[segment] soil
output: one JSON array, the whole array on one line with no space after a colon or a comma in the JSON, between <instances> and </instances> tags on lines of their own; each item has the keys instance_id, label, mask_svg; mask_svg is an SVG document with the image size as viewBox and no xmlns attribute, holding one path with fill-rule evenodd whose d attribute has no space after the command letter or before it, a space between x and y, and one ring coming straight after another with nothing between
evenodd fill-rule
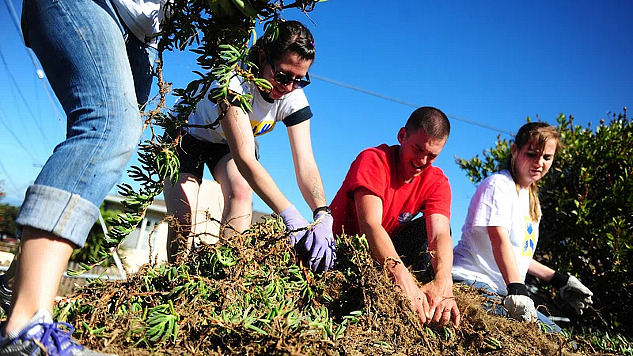
<instances>
[{"instance_id":1,"label":"soil","mask_svg":"<svg viewBox=\"0 0 633 356\"><path fill-rule=\"evenodd\" d=\"M125 281L95 282L60 302L56 311L57 320L70 322L76 329L74 335L80 342L92 349L124 355L479 355L561 355L596 354L589 344L580 339L565 338L560 335L542 332L536 324L520 322L488 313L481 307L483 298L478 291L466 286L454 285L454 292L462 317L460 328L421 325L406 299L394 285L382 267L370 258L365 240L357 236L341 236L338 242L338 257L335 270L317 276L302 266L287 243L283 225L278 220L267 218L244 233L211 246L202 246L195 253L180 257L178 263L166 266L147 265Z\"/></svg>"}]
</instances>

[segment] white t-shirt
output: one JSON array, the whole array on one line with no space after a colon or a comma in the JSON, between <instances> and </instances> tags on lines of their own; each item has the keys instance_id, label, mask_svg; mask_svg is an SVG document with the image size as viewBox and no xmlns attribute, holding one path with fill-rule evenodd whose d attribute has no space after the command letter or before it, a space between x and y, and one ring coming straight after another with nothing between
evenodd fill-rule
<instances>
[{"instance_id":1,"label":"white t-shirt","mask_svg":"<svg viewBox=\"0 0 633 356\"><path fill-rule=\"evenodd\" d=\"M286 126L292 126L311 118L312 113L306 97L302 89L296 89L277 100L264 99L254 83L242 80L240 76L234 75L229 82L229 88L239 94L250 93L253 97L251 102L252 110L248 115L254 136L259 136L271 131L277 122L283 121ZM218 106L210 100L207 93L206 97L198 103L194 111L189 118L189 124L202 125L209 125L217 121L219 114ZM221 124L214 128L187 127L187 131L193 136L199 140L216 143L227 143ZM209 90L218 87L218 83L214 82Z\"/></svg>"},{"instance_id":2,"label":"white t-shirt","mask_svg":"<svg viewBox=\"0 0 633 356\"><path fill-rule=\"evenodd\" d=\"M538 242L538 231L539 221L533 222L529 215L529 193L528 189L521 189L517 195L515 183L507 170L503 170L488 177L481 182L470 202L465 224L462 229L462 236L460 241L454 249L454 257L452 273L454 279L469 280L486 283L496 290L501 296L507 294L506 284L494 258L490 239L487 230L487 226L500 226L508 230L520 277L524 280Z\"/></svg>"},{"instance_id":3,"label":"white t-shirt","mask_svg":"<svg viewBox=\"0 0 633 356\"><path fill-rule=\"evenodd\" d=\"M151 45L155 44L156 40L151 40L147 41L147 39L157 33L160 28L160 24L164 16L163 6L170 0L112 0L120 17L133 34L140 40Z\"/></svg>"}]
</instances>

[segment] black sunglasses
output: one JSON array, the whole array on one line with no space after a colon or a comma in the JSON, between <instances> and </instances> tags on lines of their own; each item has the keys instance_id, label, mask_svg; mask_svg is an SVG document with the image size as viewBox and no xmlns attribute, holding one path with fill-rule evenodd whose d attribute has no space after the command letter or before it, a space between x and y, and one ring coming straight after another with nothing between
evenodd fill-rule
<instances>
[{"instance_id":1,"label":"black sunglasses","mask_svg":"<svg viewBox=\"0 0 633 356\"><path fill-rule=\"evenodd\" d=\"M283 85L288 85L289 83L293 83L293 88L297 89L298 88L303 88L311 83L310 78L307 72L304 79L298 79L294 78L287 74L276 70L275 66L269 56L265 56L267 61L271 67L274 73L274 79L278 84Z\"/></svg>"}]
</instances>

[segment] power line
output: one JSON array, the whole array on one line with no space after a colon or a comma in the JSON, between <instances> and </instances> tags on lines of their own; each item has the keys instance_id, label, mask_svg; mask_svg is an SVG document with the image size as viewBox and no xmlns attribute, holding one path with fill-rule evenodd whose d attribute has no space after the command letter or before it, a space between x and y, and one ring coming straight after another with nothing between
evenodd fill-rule
<instances>
[{"instance_id":1,"label":"power line","mask_svg":"<svg viewBox=\"0 0 633 356\"><path fill-rule=\"evenodd\" d=\"M418 108L422 105L419 105L396 98L388 96L361 88L327 78L314 74L310 74L311 77L332 84L343 87L366 94L397 103L414 108ZM512 132L496 127L482 123L463 118L458 117L454 115L447 114L448 117L463 122L474 125L501 133L507 134L511 136L515 136Z\"/></svg>"},{"instance_id":2,"label":"power line","mask_svg":"<svg viewBox=\"0 0 633 356\"><path fill-rule=\"evenodd\" d=\"M42 124L38 122L30 106L18 84L15 78L9 69L8 65L2 51L0 46L0 58L8 74L8 76L15 88L15 89L24 103L41 135L46 140L49 145L52 145L45 134L42 128Z\"/></svg>"},{"instance_id":3,"label":"power line","mask_svg":"<svg viewBox=\"0 0 633 356\"><path fill-rule=\"evenodd\" d=\"M13 131L11 127L5 123L3 119L4 115L4 110L0 103L0 122L13 137L21 148L31 157L33 163L34 162L38 161L30 150L19 138ZM13 180L9 172L0 160L0 168L7 178L7 179L12 187L14 192L19 192L20 190Z\"/></svg>"},{"instance_id":4,"label":"power line","mask_svg":"<svg viewBox=\"0 0 633 356\"><path fill-rule=\"evenodd\" d=\"M16 185L13 181L8 171L3 164L1 160L0 162L0 170L2 170L7 178L7 179L13 188L13 190L17 192L18 190Z\"/></svg>"},{"instance_id":5,"label":"power line","mask_svg":"<svg viewBox=\"0 0 633 356\"><path fill-rule=\"evenodd\" d=\"M6 129L12 136L16 141L32 159L33 162L37 162L37 158L35 156L13 131L11 127L3 120L4 112L4 111L0 105L0 121Z\"/></svg>"},{"instance_id":6,"label":"power line","mask_svg":"<svg viewBox=\"0 0 633 356\"><path fill-rule=\"evenodd\" d=\"M42 84L44 88L52 108L53 112L59 123L62 121L58 111L52 90L45 79L45 73L41 68L37 59L32 51L28 49L25 44L24 48L29 56L36 70L37 77L41 80L41 84ZM24 43L24 38L22 33L19 19L16 11L11 1L12 0L5 0L5 3L8 9L11 16L12 21L16 29L17 33L20 38L22 43ZM63 126L61 130L64 130Z\"/></svg>"},{"instance_id":7,"label":"power line","mask_svg":"<svg viewBox=\"0 0 633 356\"><path fill-rule=\"evenodd\" d=\"M16 10L15 9L10 1L11 0L5 0L5 3L9 11L12 16L13 23L18 33L21 33L21 29L19 23Z\"/></svg>"}]
</instances>

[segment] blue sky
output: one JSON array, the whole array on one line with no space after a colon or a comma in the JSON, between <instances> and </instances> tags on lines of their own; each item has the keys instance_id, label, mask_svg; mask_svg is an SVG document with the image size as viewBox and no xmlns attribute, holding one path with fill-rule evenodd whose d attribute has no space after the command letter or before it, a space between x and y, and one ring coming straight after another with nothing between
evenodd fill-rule
<instances>
[{"instance_id":1,"label":"blue sky","mask_svg":"<svg viewBox=\"0 0 633 356\"><path fill-rule=\"evenodd\" d=\"M498 135L509 138L505 132L516 132L528 116L554 124L558 113L573 114L577 124L597 123L610 112L622 112L622 107L633 107L633 20L633 4L629 1L485 1L417 1L331 0L317 6L308 17L296 11L284 12L284 18L301 20L310 28L316 38L317 58L310 71L314 75L419 106L428 105L438 107L450 116L452 127L451 136L435 165L441 167L449 178L453 191L451 226L457 241L475 187L455 163L455 157L470 158L493 145ZM60 108L49 98L11 18L6 1L11 1L19 15L22 3L17 0L2 0L0 14L0 183L7 195L3 203L20 204L26 188L31 184L55 145L65 137L65 120ZM397 144L396 134L414 108L315 78L306 90L314 115L312 122L313 145L329 201L336 194L351 162L362 149L383 143ZM285 128L281 125L271 133L260 138L261 162L291 201L307 216L311 214L297 187ZM184 87L196 69L195 56L188 53L166 54L166 79L178 87ZM254 209L266 212L270 211L260 199L254 198ZM499 130L480 127L458 119L481 123ZM131 181L123 175L121 182Z\"/></svg>"}]
</instances>

